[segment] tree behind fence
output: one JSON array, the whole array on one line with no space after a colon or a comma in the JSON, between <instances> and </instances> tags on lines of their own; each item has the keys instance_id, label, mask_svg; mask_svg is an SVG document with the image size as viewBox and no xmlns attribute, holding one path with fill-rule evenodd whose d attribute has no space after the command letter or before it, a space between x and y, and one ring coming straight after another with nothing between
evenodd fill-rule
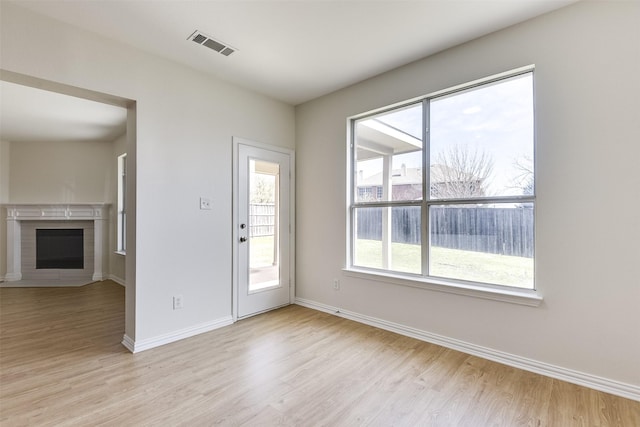
<instances>
[{"instance_id":1,"label":"tree behind fence","mask_svg":"<svg viewBox=\"0 0 640 427\"><path fill-rule=\"evenodd\" d=\"M498 208L475 208L431 207L431 245L439 247L525 257L533 257L533 226L534 220L533 209L523 208L504 209ZM421 220L419 207L392 207L392 241L398 243L421 244ZM357 235L359 239L382 240L382 208L357 209Z\"/></svg>"}]
</instances>

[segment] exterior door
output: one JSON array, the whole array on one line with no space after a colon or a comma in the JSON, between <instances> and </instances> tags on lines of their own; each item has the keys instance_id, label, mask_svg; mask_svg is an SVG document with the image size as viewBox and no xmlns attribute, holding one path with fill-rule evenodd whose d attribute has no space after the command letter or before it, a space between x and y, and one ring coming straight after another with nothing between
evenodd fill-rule
<instances>
[{"instance_id":1,"label":"exterior door","mask_svg":"<svg viewBox=\"0 0 640 427\"><path fill-rule=\"evenodd\" d=\"M291 157L289 153L236 142L234 144L237 161L236 169L237 173L235 237L236 259L236 318L243 318L289 304L291 300L290 285L290 167Z\"/></svg>"}]
</instances>

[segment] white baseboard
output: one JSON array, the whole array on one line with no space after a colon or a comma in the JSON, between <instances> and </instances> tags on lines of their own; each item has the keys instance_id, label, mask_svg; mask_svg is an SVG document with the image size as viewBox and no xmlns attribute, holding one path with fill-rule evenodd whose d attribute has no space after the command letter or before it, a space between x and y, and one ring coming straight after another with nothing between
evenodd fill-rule
<instances>
[{"instance_id":1,"label":"white baseboard","mask_svg":"<svg viewBox=\"0 0 640 427\"><path fill-rule=\"evenodd\" d=\"M0 287L7 288L19 288L36 287L40 288L51 287L81 287L93 283L92 279L87 278L85 279L57 279L53 280L41 279L29 280L9 281L1 282Z\"/></svg>"},{"instance_id":2,"label":"white baseboard","mask_svg":"<svg viewBox=\"0 0 640 427\"><path fill-rule=\"evenodd\" d=\"M507 365L604 392L630 399L640 401L640 387L553 365L481 346L413 328L403 325L353 312L347 311L321 303L301 298L296 298L294 303L302 306L324 312L406 336L452 349Z\"/></svg>"},{"instance_id":3,"label":"white baseboard","mask_svg":"<svg viewBox=\"0 0 640 427\"><path fill-rule=\"evenodd\" d=\"M124 347L128 349L131 353L135 353L135 341L132 339L126 334L125 334L121 343Z\"/></svg>"},{"instance_id":4,"label":"white baseboard","mask_svg":"<svg viewBox=\"0 0 640 427\"><path fill-rule=\"evenodd\" d=\"M126 283L125 280L119 277L112 274L111 274L107 276L108 280L114 281L116 283L124 287L126 287Z\"/></svg>"},{"instance_id":5,"label":"white baseboard","mask_svg":"<svg viewBox=\"0 0 640 427\"><path fill-rule=\"evenodd\" d=\"M160 346L177 341L233 324L233 320L232 316L226 316L226 317L209 322L165 334L142 340L134 340L125 334L122 343L127 349L133 353L139 352Z\"/></svg>"}]
</instances>

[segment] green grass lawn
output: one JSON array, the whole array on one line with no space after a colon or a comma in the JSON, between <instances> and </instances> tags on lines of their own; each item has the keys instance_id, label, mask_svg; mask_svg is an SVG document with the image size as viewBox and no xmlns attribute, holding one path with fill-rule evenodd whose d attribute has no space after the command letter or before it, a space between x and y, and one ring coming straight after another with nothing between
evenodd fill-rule
<instances>
[{"instance_id":1,"label":"green grass lawn","mask_svg":"<svg viewBox=\"0 0 640 427\"><path fill-rule=\"evenodd\" d=\"M533 288L533 258L509 256L479 252L467 251L437 247L432 247L430 257L430 275L440 277L526 288ZM391 254L393 271L421 274L421 250L419 245L392 243ZM360 239L356 241L356 255L355 264L362 267L382 268L382 241Z\"/></svg>"},{"instance_id":2,"label":"green grass lawn","mask_svg":"<svg viewBox=\"0 0 640 427\"><path fill-rule=\"evenodd\" d=\"M250 238L250 264L251 268L258 268L273 265L274 259L274 236L259 236Z\"/></svg>"},{"instance_id":3,"label":"green grass lawn","mask_svg":"<svg viewBox=\"0 0 640 427\"><path fill-rule=\"evenodd\" d=\"M525 288L533 288L533 258L509 256L479 252L450 249L438 247L432 247L430 257L430 275L439 277ZM421 274L421 254L419 245L392 243L392 271ZM361 239L357 241L355 265L363 267L382 268L382 245L381 241ZM251 268L273 265L273 236L251 237L250 254Z\"/></svg>"}]
</instances>

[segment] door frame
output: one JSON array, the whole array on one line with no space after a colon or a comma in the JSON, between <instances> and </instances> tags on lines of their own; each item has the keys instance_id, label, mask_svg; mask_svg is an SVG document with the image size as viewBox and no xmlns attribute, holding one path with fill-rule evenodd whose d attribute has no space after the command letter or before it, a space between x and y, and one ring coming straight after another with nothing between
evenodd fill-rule
<instances>
[{"instance_id":1,"label":"door frame","mask_svg":"<svg viewBox=\"0 0 640 427\"><path fill-rule=\"evenodd\" d=\"M239 189L239 145L243 145L251 147L285 154L289 156L289 166L290 170L289 185L289 263L289 301L291 305L294 301L295 297L295 151L290 149L285 148L262 143L239 137L233 136L232 139L232 200L233 198L232 208L232 307L231 307L233 322L238 321L238 312L239 284L238 280L239 274L239 259L238 255L240 234L239 221L238 222L239 213L239 199L238 195Z\"/></svg>"}]
</instances>

